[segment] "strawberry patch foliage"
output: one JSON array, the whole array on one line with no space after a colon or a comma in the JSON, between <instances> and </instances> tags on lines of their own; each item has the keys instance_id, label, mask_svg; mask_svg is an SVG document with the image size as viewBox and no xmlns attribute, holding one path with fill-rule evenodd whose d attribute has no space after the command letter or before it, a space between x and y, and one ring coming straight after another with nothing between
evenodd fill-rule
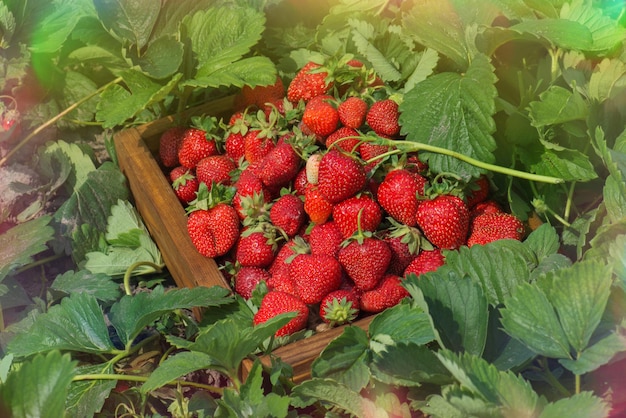
<instances>
[{"instance_id":1,"label":"strawberry patch foliage","mask_svg":"<svg viewBox=\"0 0 626 418\"><path fill-rule=\"evenodd\" d=\"M617 417L624 413L623 382L603 378L611 369L624 368L626 341L626 7L615 0L528 1L480 0L263 1L227 0L172 1L0 0L0 275L0 305L7 314L21 308L12 322L0 317L0 416L172 416L176 417L303 416L561 417ZM499 202L529 229L523 240L508 239L442 250L446 262L435 270L403 277L402 286L410 296L375 316L366 330L348 324L313 361L310 380L294 384L292 367L270 354L275 347L310 336L312 329L277 338L276 333L296 317L286 312L253 326L264 288L260 286L248 301L222 288L170 289L162 257L136 210L111 144L110 131L150 121L252 87L290 81L306 63L345 63L346 57L358 59L381 83L368 100L392 99L398 105L400 134L389 139L368 131L364 136L403 154L418 153L433 179L451 175L467 184L486 175ZM74 268L58 274L40 296L27 295L18 280L26 269L63 257L70 259ZM108 153L103 162L88 145L94 135ZM349 76L339 70L326 78L337 90ZM244 358L254 362L245 381L240 373ZM190 314L202 310L202 320Z\"/></svg>"}]
</instances>

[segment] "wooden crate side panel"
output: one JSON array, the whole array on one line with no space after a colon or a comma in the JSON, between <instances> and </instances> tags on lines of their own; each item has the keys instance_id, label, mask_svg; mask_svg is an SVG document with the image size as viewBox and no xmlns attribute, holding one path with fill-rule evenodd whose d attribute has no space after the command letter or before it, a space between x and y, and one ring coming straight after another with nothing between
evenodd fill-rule
<instances>
[{"instance_id":1,"label":"wooden crate side panel","mask_svg":"<svg viewBox=\"0 0 626 418\"><path fill-rule=\"evenodd\" d=\"M218 285L230 288L213 259L207 258L198 253L187 233L186 224L186 215L184 209L173 192L167 179L141 137L140 130L132 128L119 132L114 139L120 167L127 178L137 209L141 215L149 231L163 255L164 261L173 277L179 287L211 286Z\"/></svg>"},{"instance_id":2,"label":"wooden crate side panel","mask_svg":"<svg viewBox=\"0 0 626 418\"><path fill-rule=\"evenodd\" d=\"M311 366L314 361L328 344L332 340L342 334L345 326L341 326L333 329L318 333L310 337L276 349L272 353L273 356L281 358L282 361L292 366L293 370L293 379L296 384L311 378ZM371 315L352 324L366 331L367 331L372 320L374 319L375 315ZM242 379L246 379L253 365L253 361L249 359L245 359L242 364L241 369L241 373ZM271 360L268 355L258 357L262 363L267 366L271 366Z\"/></svg>"}]
</instances>

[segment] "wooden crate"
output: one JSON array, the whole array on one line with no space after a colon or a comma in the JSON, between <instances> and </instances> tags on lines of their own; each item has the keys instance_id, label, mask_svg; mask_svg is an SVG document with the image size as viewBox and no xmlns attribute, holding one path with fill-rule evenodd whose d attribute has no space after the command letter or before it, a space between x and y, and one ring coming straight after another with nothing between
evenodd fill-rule
<instances>
[{"instance_id":1,"label":"wooden crate","mask_svg":"<svg viewBox=\"0 0 626 418\"><path fill-rule=\"evenodd\" d=\"M120 168L127 178L135 205L152 237L160 250L168 270L179 287L213 286L218 285L230 289L230 284L218 269L216 262L199 254L187 233L185 210L174 193L168 178L167 179L155 157L158 153L158 143L161 134L176 123L175 117L171 116L146 124L121 131L113 137ZM310 378L311 364L328 343L343 332L343 327L338 327L276 349L273 353L294 368L294 381L297 383ZM229 96L192 109L181 115L183 121L193 115L208 115L221 116L227 119L233 106L233 96ZM243 361L241 373L245 380L253 363L247 359ZM354 324L366 330L373 316L355 322ZM269 356L262 356L261 361L266 364L270 362Z\"/></svg>"}]
</instances>

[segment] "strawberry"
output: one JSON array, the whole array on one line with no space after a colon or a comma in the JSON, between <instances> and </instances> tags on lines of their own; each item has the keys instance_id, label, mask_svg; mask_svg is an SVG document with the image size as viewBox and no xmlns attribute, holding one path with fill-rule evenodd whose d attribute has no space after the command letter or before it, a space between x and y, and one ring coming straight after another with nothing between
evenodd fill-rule
<instances>
[{"instance_id":1,"label":"strawberry","mask_svg":"<svg viewBox=\"0 0 626 418\"><path fill-rule=\"evenodd\" d=\"M188 128L185 132L178 153L178 158L181 165L190 168L194 168L201 159L209 156L218 154L218 150L216 140L216 136L211 132L216 123L214 119L206 119L204 121L206 128L202 129L195 127Z\"/></svg>"},{"instance_id":2,"label":"strawberry","mask_svg":"<svg viewBox=\"0 0 626 418\"><path fill-rule=\"evenodd\" d=\"M354 195L364 187L366 183L366 177L365 172L361 164L355 159L336 150L329 150L322 158L320 162L318 174L318 187L321 194L330 202L334 204L346 199Z\"/></svg>"},{"instance_id":3,"label":"strawberry","mask_svg":"<svg viewBox=\"0 0 626 418\"><path fill-rule=\"evenodd\" d=\"M206 157L199 161L196 166L196 175L199 181L203 182L208 185L217 184L221 184L230 185L231 181L231 172L235 170L236 166L232 159L226 155L212 155L207 157Z\"/></svg>"},{"instance_id":4,"label":"strawberry","mask_svg":"<svg viewBox=\"0 0 626 418\"><path fill-rule=\"evenodd\" d=\"M374 167L382 161L385 157L379 157L393 149L388 146L384 145L376 144L369 142L364 142L359 145L358 150L361 159L367 163L365 167L366 172L368 172Z\"/></svg>"},{"instance_id":5,"label":"strawberry","mask_svg":"<svg viewBox=\"0 0 626 418\"><path fill-rule=\"evenodd\" d=\"M206 257L213 258L226 254L233 246L237 241L239 234L239 219L236 212L231 206L224 203L220 203L215 206L207 210L196 210L191 212L187 220L187 229L192 242L199 252Z\"/></svg>"},{"instance_id":6,"label":"strawberry","mask_svg":"<svg viewBox=\"0 0 626 418\"><path fill-rule=\"evenodd\" d=\"M275 274L280 270L287 269L288 271L289 264L294 257L298 254L310 253L310 248L308 242L301 236L298 235L283 244L278 251L269 269L270 274Z\"/></svg>"},{"instance_id":7,"label":"strawberry","mask_svg":"<svg viewBox=\"0 0 626 418\"><path fill-rule=\"evenodd\" d=\"M524 225L518 218L511 214L505 213L486 213L476 217L473 219L467 244L470 247L474 245L483 245L501 239L507 239L522 240L524 233Z\"/></svg>"},{"instance_id":8,"label":"strawberry","mask_svg":"<svg viewBox=\"0 0 626 418\"><path fill-rule=\"evenodd\" d=\"M396 169L388 173L377 189L377 199L379 203L393 219L405 225L412 226L416 226L416 214L420 202L417 196L423 196L427 179L418 174L412 173L404 169Z\"/></svg>"},{"instance_id":9,"label":"strawberry","mask_svg":"<svg viewBox=\"0 0 626 418\"><path fill-rule=\"evenodd\" d=\"M263 160L263 159L275 146L273 139L265 134L262 130L253 128L249 130L247 134L244 137L244 155L247 162L252 163Z\"/></svg>"},{"instance_id":10,"label":"strawberry","mask_svg":"<svg viewBox=\"0 0 626 418\"><path fill-rule=\"evenodd\" d=\"M477 204L486 200L489 195L490 189L490 185L489 180L485 175L481 176L472 183L469 184L466 191L466 199L467 205L470 210Z\"/></svg>"},{"instance_id":11,"label":"strawberry","mask_svg":"<svg viewBox=\"0 0 626 418\"><path fill-rule=\"evenodd\" d=\"M355 291L344 289L338 289L327 294L320 303L320 316L323 321L330 324L332 326L345 324L354 321L358 316L360 307L359 296Z\"/></svg>"},{"instance_id":12,"label":"strawberry","mask_svg":"<svg viewBox=\"0 0 626 418\"><path fill-rule=\"evenodd\" d=\"M328 149L335 147L347 153L352 153L357 152L360 141L359 137L359 133L354 129L349 127L343 127L339 128L329 135L326 139L325 144Z\"/></svg>"},{"instance_id":13,"label":"strawberry","mask_svg":"<svg viewBox=\"0 0 626 418\"><path fill-rule=\"evenodd\" d=\"M245 144L244 135L239 132L231 132L227 134L225 139L224 146L227 157L228 156L235 162L238 164L245 155Z\"/></svg>"},{"instance_id":14,"label":"strawberry","mask_svg":"<svg viewBox=\"0 0 626 418\"><path fill-rule=\"evenodd\" d=\"M377 313L396 305L403 299L409 295L409 293L402 285L401 277L393 274L386 274L376 288L362 293L360 301L361 305L361 310L365 312Z\"/></svg>"},{"instance_id":15,"label":"strawberry","mask_svg":"<svg viewBox=\"0 0 626 418\"><path fill-rule=\"evenodd\" d=\"M329 91L333 84L332 82L327 82L328 72L323 70L320 64L312 62L308 62L305 66L300 69L290 83L287 90L287 97L289 101L295 103L301 100L307 102L314 97L325 94Z\"/></svg>"},{"instance_id":16,"label":"strawberry","mask_svg":"<svg viewBox=\"0 0 626 418\"><path fill-rule=\"evenodd\" d=\"M322 224L328 220L332 213L333 205L321 192L317 186L313 185L309 185L305 190L304 197L304 208L311 221L315 224Z\"/></svg>"},{"instance_id":17,"label":"strawberry","mask_svg":"<svg viewBox=\"0 0 626 418\"><path fill-rule=\"evenodd\" d=\"M309 184L307 176L306 168L302 167L299 171L295 178L294 177L293 186L294 192L299 196L304 196L306 188Z\"/></svg>"},{"instance_id":18,"label":"strawberry","mask_svg":"<svg viewBox=\"0 0 626 418\"><path fill-rule=\"evenodd\" d=\"M466 242L469 225L469 213L465 202L457 196L446 194L441 194L429 200L424 200L419 204L416 215L416 220L418 225L428 240L435 246L444 249L457 249Z\"/></svg>"},{"instance_id":19,"label":"strawberry","mask_svg":"<svg viewBox=\"0 0 626 418\"><path fill-rule=\"evenodd\" d=\"M363 125L368 108L367 103L359 97L351 96L339 104L337 108L340 121L343 125L349 128L358 129Z\"/></svg>"},{"instance_id":20,"label":"strawberry","mask_svg":"<svg viewBox=\"0 0 626 418\"><path fill-rule=\"evenodd\" d=\"M399 134L400 130L399 121L398 123L399 115L398 104L394 101L390 99L384 99L373 103L370 107L366 115L366 121L370 128L378 135L386 137L394 137Z\"/></svg>"},{"instance_id":21,"label":"strawberry","mask_svg":"<svg viewBox=\"0 0 626 418\"><path fill-rule=\"evenodd\" d=\"M259 176L265 186L272 187L280 187L288 185L296 176L300 168L301 158L295 151L290 143L286 142L280 142L274 148L270 150L266 157L262 159L259 169Z\"/></svg>"},{"instance_id":22,"label":"strawberry","mask_svg":"<svg viewBox=\"0 0 626 418\"><path fill-rule=\"evenodd\" d=\"M196 194L199 188L199 181L190 169L182 166L177 166L169 174L173 189L179 200L183 203L188 204L196 198Z\"/></svg>"},{"instance_id":23,"label":"strawberry","mask_svg":"<svg viewBox=\"0 0 626 418\"><path fill-rule=\"evenodd\" d=\"M179 164L178 151L182 142L186 129L183 127L176 126L178 127L172 127L168 129L160 136L159 143L159 157L163 166L168 167L174 167Z\"/></svg>"},{"instance_id":24,"label":"strawberry","mask_svg":"<svg viewBox=\"0 0 626 418\"><path fill-rule=\"evenodd\" d=\"M337 258L344 238L341 230L334 221L328 221L324 223L315 225L311 228L309 236L310 250L311 254L325 254Z\"/></svg>"},{"instance_id":25,"label":"strawberry","mask_svg":"<svg viewBox=\"0 0 626 418\"><path fill-rule=\"evenodd\" d=\"M333 207L332 216L335 222L341 231L344 238L347 239L359 230L359 225L362 231L376 231L382 219L382 212L378 203L368 195L363 194L361 195L352 197L338 203Z\"/></svg>"},{"instance_id":26,"label":"strawberry","mask_svg":"<svg viewBox=\"0 0 626 418\"><path fill-rule=\"evenodd\" d=\"M244 107L250 106L254 106L261 108L267 103L272 103L283 98L285 91L284 85L281 78L277 76L274 84L267 85L263 86L259 85L252 87L248 85L244 85L241 90L241 95L243 99L241 103Z\"/></svg>"},{"instance_id":27,"label":"strawberry","mask_svg":"<svg viewBox=\"0 0 626 418\"><path fill-rule=\"evenodd\" d=\"M253 318L254 325L259 325L280 314L291 312L297 312L296 317L292 319L275 333L276 336L284 336L292 334L305 328L308 320L309 310L306 304L297 297L281 291L270 291L263 297L259 309L255 314Z\"/></svg>"},{"instance_id":28,"label":"strawberry","mask_svg":"<svg viewBox=\"0 0 626 418\"><path fill-rule=\"evenodd\" d=\"M296 297L298 297L293 280L289 274L289 269L285 268L283 269L279 269L273 273L270 278L266 282L268 289L272 290L281 291L287 293Z\"/></svg>"},{"instance_id":29,"label":"strawberry","mask_svg":"<svg viewBox=\"0 0 626 418\"><path fill-rule=\"evenodd\" d=\"M242 266L253 266L263 268L269 267L273 262L277 248L277 244L271 229L264 231L253 229L247 229L241 235L236 245L235 252L235 260Z\"/></svg>"},{"instance_id":30,"label":"strawberry","mask_svg":"<svg viewBox=\"0 0 626 418\"><path fill-rule=\"evenodd\" d=\"M417 256L423 244L421 232L416 228L400 224L390 219L392 227L381 232L381 237L389 246L392 252L392 256L389 268L389 272L398 275L403 275L405 270L408 266Z\"/></svg>"},{"instance_id":31,"label":"strawberry","mask_svg":"<svg viewBox=\"0 0 626 418\"><path fill-rule=\"evenodd\" d=\"M250 299L252 293L259 283L267 281L272 275L266 270L261 268L244 266L237 271L234 280L234 291L245 299Z\"/></svg>"},{"instance_id":32,"label":"strawberry","mask_svg":"<svg viewBox=\"0 0 626 418\"><path fill-rule=\"evenodd\" d=\"M364 291L373 289L379 282L388 268L391 258L391 251L388 245L383 241L374 237L369 237L361 235L360 237L350 240L345 247L341 248L338 255L338 259L347 274L358 289Z\"/></svg>"},{"instance_id":33,"label":"strawberry","mask_svg":"<svg viewBox=\"0 0 626 418\"><path fill-rule=\"evenodd\" d=\"M445 263L445 258L440 249L435 249L431 251L421 251L417 256L407 267L404 272L404 277L411 273L418 276L427 272L434 271Z\"/></svg>"},{"instance_id":34,"label":"strawberry","mask_svg":"<svg viewBox=\"0 0 626 418\"><path fill-rule=\"evenodd\" d=\"M486 200L481 202L477 203L471 208L470 213L470 220L471 220L478 216L482 214L491 213L502 213L503 211L499 203L493 200Z\"/></svg>"},{"instance_id":35,"label":"strawberry","mask_svg":"<svg viewBox=\"0 0 626 418\"><path fill-rule=\"evenodd\" d=\"M342 267L338 260L330 256L322 254L315 255L311 254L299 254L291 262L289 268L289 273L294 283L296 291L302 301L308 304L312 304L319 303L326 294L338 289L342 281Z\"/></svg>"},{"instance_id":36,"label":"strawberry","mask_svg":"<svg viewBox=\"0 0 626 418\"><path fill-rule=\"evenodd\" d=\"M321 137L326 137L335 131L339 123L339 116L337 110L329 101L334 98L331 96L322 95L310 100L306 105L302 117L302 122L315 134Z\"/></svg>"},{"instance_id":37,"label":"strawberry","mask_svg":"<svg viewBox=\"0 0 626 418\"><path fill-rule=\"evenodd\" d=\"M270 210L269 216L272 224L284 232L290 238L294 237L300 230L306 221L306 214L304 210L304 202L298 197L292 194L284 194L274 202Z\"/></svg>"},{"instance_id":38,"label":"strawberry","mask_svg":"<svg viewBox=\"0 0 626 418\"><path fill-rule=\"evenodd\" d=\"M236 210L242 220L257 213L265 209L265 205L272 201L272 195L263 184L260 178L256 175L252 169L244 169L240 174L239 178L235 184L236 192L232 202L233 206Z\"/></svg>"}]
</instances>

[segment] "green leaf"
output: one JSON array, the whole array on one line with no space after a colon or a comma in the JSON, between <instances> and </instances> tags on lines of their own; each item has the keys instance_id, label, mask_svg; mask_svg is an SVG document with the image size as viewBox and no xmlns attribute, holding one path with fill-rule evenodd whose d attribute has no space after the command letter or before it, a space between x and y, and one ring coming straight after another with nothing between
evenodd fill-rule
<instances>
[{"instance_id":1,"label":"green leaf","mask_svg":"<svg viewBox=\"0 0 626 418\"><path fill-rule=\"evenodd\" d=\"M525 20L509 27L510 29L521 33L526 33L546 40L549 44L566 49L582 51L590 50L593 46L593 40L592 35L588 28L582 24L574 21L564 19L552 18L545 18L537 20Z\"/></svg>"},{"instance_id":2,"label":"green leaf","mask_svg":"<svg viewBox=\"0 0 626 418\"><path fill-rule=\"evenodd\" d=\"M81 380L72 382L65 402L65 406L67 411L67 416L80 417L93 417L96 413L100 412L105 402L118 382L116 380L94 379L92 380ZM77 367L75 371L77 375L86 374L113 374L113 365L108 364L97 364Z\"/></svg>"},{"instance_id":3,"label":"green leaf","mask_svg":"<svg viewBox=\"0 0 626 418\"><path fill-rule=\"evenodd\" d=\"M139 71L133 69L125 71L121 74L128 90L118 84L114 84L105 89L101 95L97 108L96 119L102 122L103 128L112 128L122 124L153 104L162 101L172 90L176 85L182 76L182 74L176 74L169 80L167 84L162 85L152 80Z\"/></svg>"},{"instance_id":4,"label":"green leaf","mask_svg":"<svg viewBox=\"0 0 626 418\"><path fill-rule=\"evenodd\" d=\"M539 416L539 418L561 418L565 416L569 418L603 418L609 416L610 408L605 401L589 392L582 392L546 405Z\"/></svg>"},{"instance_id":5,"label":"green leaf","mask_svg":"<svg viewBox=\"0 0 626 418\"><path fill-rule=\"evenodd\" d=\"M540 94L539 101L534 101L529 104L531 121L532 125L536 127L542 127L577 120L585 120L589 112L588 105L576 90L572 91L556 85Z\"/></svg>"},{"instance_id":6,"label":"green leaf","mask_svg":"<svg viewBox=\"0 0 626 418\"><path fill-rule=\"evenodd\" d=\"M65 74L65 82L63 91L64 107L68 107L79 101L85 97L94 93L98 89L96 83L86 76L80 73L73 71L67 71ZM93 120L96 110L96 106L98 101L97 97L93 97L68 114L67 119L72 119L89 122Z\"/></svg>"},{"instance_id":7,"label":"green leaf","mask_svg":"<svg viewBox=\"0 0 626 418\"><path fill-rule=\"evenodd\" d=\"M52 239L54 235L54 229L48 225L51 219L50 216L41 216L41 217L19 224L8 230L0 235L0 282L14 269L28 264L32 262L34 256L48 249L46 243Z\"/></svg>"},{"instance_id":8,"label":"green leaf","mask_svg":"<svg viewBox=\"0 0 626 418\"><path fill-rule=\"evenodd\" d=\"M364 416L364 409L370 401L362 397L356 392L344 385L331 379L312 378L294 387L292 393L292 405L296 407L305 407L318 401L322 401L337 407L346 413L355 416Z\"/></svg>"},{"instance_id":9,"label":"green leaf","mask_svg":"<svg viewBox=\"0 0 626 418\"><path fill-rule=\"evenodd\" d=\"M62 355L57 351L53 351L45 355L39 355L24 364L8 376L6 383L0 385L0 394L1 404L5 413L14 418L38 417L45 418L53 418L65 416L65 403L70 383L74 374L75 361L67 354Z\"/></svg>"},{"instance_id":10,"label":"green leaf","mask_svg":"<svg viewBox=\"0 0 626 418\"><path fill-rule=\"evenodd\" d=\"M548 357L561 358L570 358L568 339L560 323L557 315L547 296L538 286L524 283L518 286L512 295L505 300L505 307L500 309L502 325L508 334L522 342L535 352Z\"/></svg>"},{"instance_id":11,"label":"green leaf","mask_svg":"<svg viewBox=\"0 0 626 418\"><path fill-rule=\"evenodd\" d=\"M494 84L496 80L492 67L487 57L481 55L477 55L464 75L446 72L436 74L419 83L405 94L400 107L400 123L407 140L448 149L487 163L494 162L493 152L497 146L491 134L495 131L495 124L492 116L495 111L494 99L497 94ZM429 168L436 173L445 172L453 172L465 179L477 178L482 171L474 166L449 156L423 151L419 156L429 163Z\"/></svg>"},{"instance_id":12,"label":"green leaf","mask_svg":"<svg viewBox=\"0 0 626 418\"><path fill-rule=\"evenodd\" d=\"M430 316L419 307L406 303L401 303L378 314L371 322L369 328L369 333L371 341L370 345L377 346L380 344L381 349L375 350L377 352L385 349L388 344L394 345L398 343L411 343L419 345L426 344L435 339ZM414 282L405 280L405 284Z\"/></svg>"},{"instance_id":13,"label":"green leaf","mask_svg":"<svg viewBox=\"0 0 626 418\"><path fill-rule=\"evenodd\" d=\"M39 154L42 162L42 167L43 173L47 174L51 177L60 171L64 178L68 168L72 169L67 175L67 183L69 191L78 191L88 178L91 173L96 170L96 166L90 156L86 154L78 145L60 140L48 144Z\"/></svg>"},{"instance_id":14,"label":"green leaf","mask_svg":"<svg viewBox=\"0 0 626 418\"><path fill-rule=\"evenodd\" d=\"M47 13L43 14L42 19L38 22L32 35L32 41L31 48L34 53L51 54L58 53L64 44L71 35L80 20L85 17L91 16L95 16L95 11L91 2L85 1L55 1L53 7L49 7Z\"/></svg>"},{"instance_id":15,"label":"green leaf","mask_svg":"<svg viewBox=\"0 0 626 418\"><path fill-rule=\"evenodd\" d=\"M540 227L530 233L524 241L525 246L534 252L538 261L540 262L546 258L557 253L560 248L560 243L558 234L555 228L548 224L542 224Z\"/></svg>"},{"instance_id":16,"label":"green leaf","mask_svg":"<svg viewBox=\"0 0 626 418\"><path fill-rule=\"evenodd\" d=\"M55 290L63 292L69 295L74 292L79 293L84 293L92 295L97 299L103 302L113 302L119 299L121 293L119 283L112 280L110 276L103 274L93 274L85 270L80 270L76 272L70 270L57 276L52 283L50 287Z\"/></svg>"},{"instance_id":17,"label":"green leaf","mask_svg":"<svg viewBox=\"0 0 626 418\"><path fill-rule=\"evenodd\" d=\"M256 56L242 59L227 66L214 71L210 74L198 76L194 79L188 80L181 82L181 86L187 86L203 88L225 86L233 86L240 87L244 85L267 85L276 82L276 69L272 61L265 57Z\"/></svg>"},{"instance_id":18,"label":"green leaf","mask_svg":"<svg viewBox=\"0 0 626 418\"><path fill-rule=\"evenodd\" d=\"M141 387L141 392L145 394L161 387L179 378L197 370L210 368L213 363L213 359L208 355L204 353L195 351L191 352L184 351L168 357L152 372L145 383Z\"/></svg>"},{"instance_id":19,"label":"green leaf","mask_svg":"<svg viewBox=\"0 0 626 418\"><path fill-rule=\"evenodd\" d=\"M604 265L597 261L582 261L573 264L570 268L559 270L548 274L539 283L545 283L549 291L548 296L555 309L564 332L570 344L578 353L586 348L593 333L600 322L609 298L612 281L611 270L609 266Z\"/></svg>"},{"instance_id":20,"label":"green leaf","mask_svg":"<svg viewBox=\"0 0 626 418\"><path fill-rule=\"evenodd\" d=\"M623 85L620 89L620 81L626 73L626 64L623 60L605 58L596 65L592 74L589 80L589 84L587 89L589 97L599 102L602 102L616 96L619 91L623 91Z\"/></svg>"},{"instance_id":21,"label":"green leaf","mask_svg":"<svg viewBox=\"0 0 626 418\"><path fill-rule=\"evenodd\" d=\"M328 378L345 385L353 390L357 392L364 388L370 380L370 373L368 365L370 355L368 338L365 331L357 327L350 326L345 328L343 333L339 336L332 340L313 362L311 368L311 376L315 378Z\"/></svg>"},{"instance_id":22,"label":"green leaf","mask_svg":"<svg viewBox=\"0 0 626 418\"><path fill-rule=\"evenodd\" d=\"M371 63L372 67L381 78L385 81L399 81L402 75L394 63L387 59L383 53L373 44L375 33L373 25L364 21L354 19L350 19L348 23L352 29L351 30L352 39L359 53L367 59Z\"/></svg>"},{"instance_id":23,"label":"green leaf","mask_svg":"<svg viewBox=\"0 0 626 418\"><path fill-rule=\"evenodd\" d=\"M85 224L92 225L96 230L105 231L107 226L106 222L110 212L110 207L120 199L129 200L129 193L125 177L116 165L110 162L105 162L97 169L89 173L86 180L80 186L63 204L53 216L57 223L62 236L69 238ZM71 254L71 249L67 247L66 252Z\"/></svg>"},{"instance_id":24,"label":"green leaf","mask_svg":"<svg viewBox=\"0 0 626 418\"><path fill-rule=\"evenodd\" d=\"M7 381L6 380L12 365L14 356L12 354L8 354L3 356L0 360L0 384L1 384Z\"/></svg>"},{"instance_id":25,"label":"green leaf","mask_svg":"<svg viewBox=\"0 0 626 418\"><path fill-rule=\"evenodd\" d=\"M445 347L454 351L463 351L480 356L484 348L487 334L488 316L488 301L480 285L466 276L460 276L455 270L444 268L422 275L417 281L417 285L422 290L425 299L429 306L429 312L431 316Z\"/></svg>"},{"instance_id":26,"label":"green leaf","mask_svg":"<svg viewBox=\"0 0 626 418\"><path fill-rule=\"evenodd\" d=\"M465 25L458 13L451 2L442 2L435 0L420 1L420 6L411 8L403 17L403 28L407 35L414 38L417 42L446 56L456 63L459 68L466 69L469 61L469 50L465 40Z\"/></svg>"},{"instance_id":27,"label":"green leaf","mask_svg":"<svg viewBox=\"0 0 626 418\"><path fill-rule=\"evenodd\" d=\"M128 201L119 199L116 204L111 207L110 211L110 215L107 220L107 226L105 238L109 244L114 245L127 246L131 247L140 245L139 238L137 231L148 233L148 232L140 216L132 204Z\"/></svg>"},{"instance_id":28,"label":"green leaf","mask_svg":"<svg viewBox=\"0 0 626 418\"><path fill-rule=\"evenodd\" d=\"M92 295L81 293L72 293L70 296L63 298L60 304L52 306L47 312L36 317L33 324L27 332L17 334L14 339L10 341L7 350L17 356L22 357L53 350L67 350L98 354L115 350L110 338L102 311L96 300Z\"/></svg>"},{"instance_id":29,"label":"green leaf","mask_svg":"<svg viewBox=\"0 0 626 418\"><path fill-rule=\"evenodd\" d=\"M150 43L144 53L136 57L135 50L131 49L128 53L134 63L138 65L145 74L156 79L163 79L171 76L178 71L183 59L184 47L182 43L177 40L172 36L165 36L157 39Z\"/></svg>"},{"instance_id":30,"label":"green leaf","mask_svg":"<svg viewBox=\"0 0 626 418\"><path fill-rule=\"evenodd\" d=\"M103 26L116 37L121 42L125 44L131 43L136 49L141 49L148 43L153 28L159 14L161 3L149 0L94 0L94 4L100 20Z\"/></svg>"},{"instance_id":31,"label":"green leaf","mask_svg":"<svg viewBox=\"0 0 626 418\"><path fill-rule=\"evenodd\" d=\"M536 262L536 256L522 243L515 240L499 240L488 244L466 247L461 247L458 251L446 253L446 264L461 276L467 275L475 281L481 284L484 292L488 299L490 304L495 305L502 304L506 298L510 295L517 285L529 281L529 270L534 267Z\"/></svg>"},{"instance_id":32,"label":"green leaf","mask_svg":"<svg viewBox=\"0 0 626 418\"><path fill-rule=\"evenodd\" d=\"M575 374L582 375L595 370L601 366L608 364L615 355L623 351L626 344L626 338L617 332L612 332L584 350L577 359L573 360L567 359L560 359L559 363Z\"/></svg>"},{"instance_id":33,"label":"green leaf","mask_svg":"<svg viewBox=\"0 0 626 418\"><path fill-rule=\"evenodd\" d=\"M490 363L494 365L498 370L510 370L526 363L537 355L520 341L508 335L503 329L498 309L493 306L490 311L486 345L482 357Z\"/></svg>"},{"instance_id":34,"label":"green leaf","mask_svg":"<svg viewBox=\"0 0 626 418\"><path fill-rule=\"evenodd\" d=\"M588 156L576 150L559 147L555 149L552 145L544 141L531 148L519 149L521 161L528 167L529 171L538 174L562 178L565 181L588 181L598 177L593 165L589 160Z\"/></svg>"},{"instance_id":35,"label":"green leaf","mask_svg":"<svg viewBox=\"0 0 626 418\"><path fill-rule=\"evenodd\" d=\"M440 385L451 383L450 375L445 367L440 363L433 350L427 346L401 342L393 346L389 346L386 350L373 356L371 367L370 365L372 375L375 379L389 384L408 387L419 386L424 383L430 383Z\"/></svg>"},{"instance_id":36,"label":"green leaf","mask_svg":"<svg viewBox=\"0 0 626 418\"><path fill-rule=\"evenodd\" d=\"M118 278L126 273L129 267L136 263L143 262L153 263L157 265L162 265L161 258L155 259L154 254L145 248L141 247L136 248L122 247L111 247L105 252L90 252L85 255L86 260L82 267L86 270L93 274L103 274L109 276ZM155 269L150 265L145 264L134 268L132 274L135 275L142 275L154 273Z\"/></svg>"},{"instance_id":37,"label":"green leaf","mask_svg":"<svg viewBox=\"0 0 626 418\"><path fill-rule=\"evenodd\" d=\"M433 49L427 48L420 54L420 58L416 67L406 81L404 85L405 92L409 91L416 85L428 77L434 72L439 60L439 54Z\"/></svg>"},{"instance_id":38,"label":"green leaf","mask_svg":"<svg viewBox=\"0 0 626 418\"><path fill-rule=\"evenodd\" d=\"M164 314L176 309L190 309L196 307L215 307L231 302L228 290L220 286L172 289L166 292L162 286L157 286L150 292L139 293L134 295L126 295L112 306L109 314L110 322L115 328L123 345L129 345L142 330Z\"/></svg>"}]
</instances>

